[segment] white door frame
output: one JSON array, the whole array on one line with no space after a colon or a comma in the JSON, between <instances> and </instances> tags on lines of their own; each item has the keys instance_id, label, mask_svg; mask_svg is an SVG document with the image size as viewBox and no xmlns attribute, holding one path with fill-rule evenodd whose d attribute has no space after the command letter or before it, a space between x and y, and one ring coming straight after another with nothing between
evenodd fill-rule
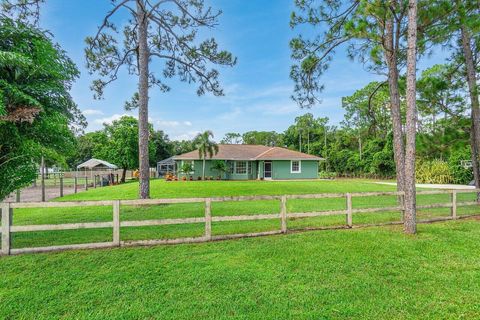
<instances>
[{"instance_id":1,"label":"white door frame","mask_svg":"<svg viewBox=\"0 0 480 320\"><path fill-rule=\"evenodd\" d=\"M272 172L273 174L273 165L272 161L264 161L264 165L263 172L264 179L269 180L271 180L273 175ZM265 172L266 172L265 168L267 163L271 164L270 165L270 168L269 173L270 171L270 176L268 177L266 177Z\"/></svg>"}]
</instances>

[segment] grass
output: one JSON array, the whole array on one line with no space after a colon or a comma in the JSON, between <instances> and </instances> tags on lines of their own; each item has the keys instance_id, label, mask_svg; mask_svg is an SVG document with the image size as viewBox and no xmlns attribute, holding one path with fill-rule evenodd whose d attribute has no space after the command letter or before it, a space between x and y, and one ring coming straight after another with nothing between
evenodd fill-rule
<instances>
[{"instance_id":1,"label":"grass","mask_svg":"<svg viewBox=\"0 0 480 320\"><path fill-rule=\"evenodd\" d=\"M0 318L48 319L55 318L100 319L114 318L129 319L157 318L162 319L314 319L436 319L441 318L472 319L480 317L480 258L477 253L480 234L477 221L457 221L419 226L419 234L413 237L403 235L400 227L378 227L363 229L314 232L191 245L166 246L83 251L16 256L0 258Z\"/></svg>"},{"instance_id":2,"label":"grass","mask_svg":"<svg viewBox=\"0 0 480 320\"><path fill-rule=\"evenodd\" d=\"M478 221L467 220L419 226L419 235L404 236L400 227L375 227L364 229L295 233L287 235L190 245L76 251L0 258L0 318L82 318L135 318L189 319L195 318L278 319L388 318L393 319L418 318L480 318L480 307L477 302L480 297L480 258L475 254L480 240ZM152 183L152 198L295 194L334 192L393 191L393 187L355 180L284 182L225 182L221 181L193 182L167 182L155 179ZM70 223L79 222L112 221L112 208L106 207L15 209L14 225ZM112 229L78 230L14 233L13 248L79 243L111 241ZM121 220L131 220L204 216L202 203L151 206L121 206ZM170 238L203 235L203 224L121 228L122 240ZM279 201L213 202L212 215L242 215L279 212ZM99 188L64 197L60 200L136 199L137 184L131 183L119 186ZM276 230L281 226L278 220L213 223L212 234L224 234ZM345 209L345 199L298 199L288 201L288 212L295 212ZM346 225L344 215L301 219L288 219L289 230L310 227ZM398 211L354 215L354 224L399 221ZM354 208L396 205L395 196L354 198ZM422 195L416 200L420 204L449 201L449 195ZM419 210L419 218L447 216L450 209ZM461 207L458 215L477 212L477 207ZM473 194L458 194L458 201L472 200Z\"/></svg>"},{"instance_id":3,"label":"grass","mask_svg":"<svg viewBox=\"0 0 480 320\"><path fill-rule=\"evenodd\" d=\"M262 181L245 181L167 182L155 179L152 183L152 197L202 197L236 195L324 193L332 192L393 191L393 187L360 180L270 182ZM48 224L112 221L112 210L110 206L95 207L15 209L13 225ZM92 229L15 233L12 237L12 247L16 248L112 241L112 228L104 229ZM204 217L203 203L180 204L144 206L121 206L121 221L150 219ZM121 228L122 240L140 240L191 237L201 236L205 230L203 224L177 225ZM231 202L212 203L212 216L266 214L274 214L279 212L280 206L279 201L267 200L263 201ZM128 183L123 185L93 189L64 197L60 201L76 200L131 199L136 197L137 183ZM280 226L278 219L269 220L230 222L217 222L212 225L213 235L220 235L278 230ZM345 198L327 198L325 199L290 199L287 204L287 212L309 212L331 210L343 210L345 206ZM344 215L298 219L290 218L287 225L290 230L314 227L336 227L345 225ZM353 224L367 224L399 221L400 212L383 212L370 214L354 214ZM353 199L353 208L364 208L396 205L396 196L376 196ZM449 195L418 196L418 204L449 202ZM449 209L431 209L427 211L419 211L419 219L449 215ZM476 207L465 207L458 210L459 215L472 213ZM473 194L458 194L459 201L471 200Z\"/></svg>"},{"instance_id":4,"label":"grass","mask_svg":"<svg viewBox=\"0 0 480 320\"><path fill-rule=\"evenodd\" d=\"M376 184L369 181L357 180L337 180L285 181L174 181L168 182L159 179L151 181L151 198L158 198L210 197L219 196L271 195L294 194L305 194L331 192L357 192L380 191L395 191L394 186ZM63 199L64 201L75 200L121 199L136 199L138 196L138 182L131 182L117 186L99 188L67 196Z\"/></svg>"}]
</instances>

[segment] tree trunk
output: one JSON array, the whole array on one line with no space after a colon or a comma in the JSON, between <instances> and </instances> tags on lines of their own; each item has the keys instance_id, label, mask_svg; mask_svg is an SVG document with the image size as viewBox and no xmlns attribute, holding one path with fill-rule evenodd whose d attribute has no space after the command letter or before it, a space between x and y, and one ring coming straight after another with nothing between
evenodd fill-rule
<instances>
[{"instance_id":1,"label":"tree trunk","mask_svg":"<svg viewBox=\"0 0 480 320\"><path fill-rule=\"evenodd\" d=\"M149 157L148 142L149 138L148 117L148 98L149 52L147 37L148 25L148 20L146 16L145 7L142 0L137 0L137 15L138 29L137 33L138 39L138 62L139 84L139 114L138 118L139 124L139 198L144 199L149 198Z\"/></svg>"},{"instance_id":2,"label":"tree trunk","mask_svg":"<svg viewBox=\"0 0 480 320\"><path fill-rule=\"evenodd\" d=\"M394 22L392 17L386 21L385 50L385 56L388 68L388 80L390 96L391 113L393 132L394 158L396 166L397 190L400 191L404 191L405 185L405 159L402 124L400 100L399 87L398 81L399 75L398 69L397 52L398 48L394 44Z\"/></svg>"},{"instance_id":3,"label":"tree trunk","mask_svg":"<svg viewBox=\"0 0 480 320\"><path fill-rule=\"evenodd\" d=\"M478 158L478 150L473 132L474 132L474 124L473 117L472 115L471 124L470 141L471 153L472 167L474 179L475 188L480 188L480 172ZM480 201L479 195L477 193L477 202Z\"/></svg>"},{"instance_id":4,"label":"tree trunk","mask_svg":"<svg viewBox=\"0 0 480 320\"><path fill-rule=\"evenodd\" d=\"M202 174L202 180L205 180L205 157L203 157Z\"/></svg>"},{"instance_id":5,"label":"tree trunk","mask_svg":"<svg viewBox=\"0 0 480 320\"><path fill-rule=\"evenodd\" d=\"M119 180L123 183L125 183L126 179L126 174L127 168L123 168L122 173L121 180Z\"/></svg>"},{"instance_id":6,"label":"tree trunk","mask_svg":"<svg viewBox=\"0 0 480 320\"><path fill-rule=\"evenodd\" d=\"M406 101L407 105L406 114L406 140L405 163L405 194L404 198L405 206L404 229L405 233L412 234L416 234L416 199L415 176L415 158L416 146L415 142L416 134L416 54L417 28L417 0L409 0L408 11L407 68L407 84Z\"/></svg>"},{"instance_id":7,"label":"tree trunk","mask_svg":"<svg viewBox=\"0 0 480 320\"><path fill-rule=\"evenodd\" d=\"M476 81L476 73L472 50L471 47L471 38L468 30L463 24L461 28L462 47L466 68L466 75L469 91L471 106L471 142L472 162L472 166L476 188L480 188L480 175L478 161L479 161L479 157L478 153L480 149L480 106ZM477 201L480 201L480 196L477 194Z\"/></svg>"}]
</instances>

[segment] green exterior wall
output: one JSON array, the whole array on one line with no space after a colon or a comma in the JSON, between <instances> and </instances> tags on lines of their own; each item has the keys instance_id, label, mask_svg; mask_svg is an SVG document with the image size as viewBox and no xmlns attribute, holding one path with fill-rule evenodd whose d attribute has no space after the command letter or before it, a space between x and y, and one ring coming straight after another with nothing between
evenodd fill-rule
<instances>
[{"instance_id":1,"label":"green exterior wall","mask_svg":"<svg viewBox=\"0 0 480 320\"><path fill-rule=\"evenodd\" d=\"M314 161L304 160L301 161L301 172L297 173L291 173L291 161L287 160L272 160L272 179L281 179L279 180L288 179L314 179L318 178L318 168L319 164L318 161Z\"/></svg>"},{"instance_id":2,"label":"green exterior wall","mask_svg":"<svg viewBox=\"0 0 480 320\"><path fill-rule=\"evenodd\" d=\"M291 164L290 160L272 160L272 180L279 179L279 180L290 179L314 179L318 178L318 168L319 164L318 161L306 160L301 161L301 173L291 173ZM222 175L222 179L233 180L252 180L260 178L263 178L264 165L264 161L248 161L248 166L252 167L251 172L248 168L246 174L239 174L228 172ZM196 180L202 176L202 160L194 160L194 170L193 174L187 174L186 177L192 176ZM205 160L205 176L217 179L219 173L211 169L213 162L212 160ZM181 168L183 162L177 160L177 168ZM233 165L234 161L227 160L227 166ZM186 174L178 172L177 176L181 178Z\"/></svg>"}]
</instances>

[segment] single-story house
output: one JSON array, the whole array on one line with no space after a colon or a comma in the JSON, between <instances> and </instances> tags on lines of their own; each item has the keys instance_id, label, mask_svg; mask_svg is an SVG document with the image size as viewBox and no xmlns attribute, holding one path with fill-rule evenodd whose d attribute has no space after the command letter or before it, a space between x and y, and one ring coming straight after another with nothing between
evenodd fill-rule
<instances>
[{"instance_id":1,"label":"single-story house","mask_svg":"<svg viewBox=\"0 0 480 320\"><path fill-rule=\"evenodd\" d=\"M211 158L207 156L205 162L205 176L230 180L279 179L314 179L318 177L319 161L324 160L319 157L280 147L271 147L259 145L227 144L218 144L219 149L217 153ZM172 157L176 163L177 173L180 177L185 176L191 176L195 179L202 176L202 169L203 163L198 151L197 150ZM227 173L220 173L212 168L213 164L219 160L225 162L227 167ZM181 171L182 165L186 162L190 162L194 171L187 173Z\"/></svg>"}]
</instances>

